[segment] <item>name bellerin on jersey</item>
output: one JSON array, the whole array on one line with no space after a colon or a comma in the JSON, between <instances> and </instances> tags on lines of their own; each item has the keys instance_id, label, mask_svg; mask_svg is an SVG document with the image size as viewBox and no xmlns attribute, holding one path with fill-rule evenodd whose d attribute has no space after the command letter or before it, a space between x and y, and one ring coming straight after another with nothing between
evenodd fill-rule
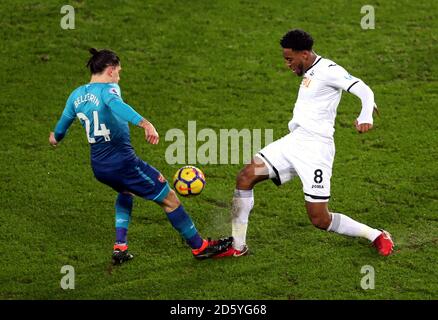
<instances>
[{"instance_id":1,"label":"name bellerin on jersey","mask_svg":"<svg viewBox=\"0 0 438 320\"><path fill-rule=\"evenodd\" d=\"M74 102L75 108L76 108L82 103L87 102L89 101L93 103L97 106L99 106L100 102L98 98L93 94L89 93L87 93L87 94L79 96Z\"/></svg>"}]
</instances>

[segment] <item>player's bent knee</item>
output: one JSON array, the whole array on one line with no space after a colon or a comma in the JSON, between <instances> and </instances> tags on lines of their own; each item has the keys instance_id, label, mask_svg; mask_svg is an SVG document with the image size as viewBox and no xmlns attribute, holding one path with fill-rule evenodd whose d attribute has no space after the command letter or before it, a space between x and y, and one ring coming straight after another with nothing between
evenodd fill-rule
<instances>
[{"instance_id":1,"label":"player's bent knee","mask_svg":"<svg viewBox=\"0 0 438 320\"><path fill-rule=\"evenodd\" d=\"M324 230L327 230L330 225L330 220L325 217L318 216L314 217L316 216L310 218L312 223L316 228Z\"/></svg>"},{"instance_id":2,"label":"player's bent knee","mask_svg":"<svg viewBox=\"0 0 438 320\"><path fill-rule=\"evenodd\" d=\"M251 163L246 165L239 173L236 180L236 184L239 189L252 189L256 183L266 179L270 176L268 170L264 164L258 164L253 160Z\"/></svg>"},{"instance_id":3,"label":"player's bent knee","mask_svg":"<svg viewBox=\"0 0 438 320\"><path fill-rule=\"evenodd\" d=\"M251 175L250 170L248 166L247 164L242 170L241 169L237 176L237 181L242 183L249 182L251 179Z\"/></svg>"},{"instance_id":4,"label":"player's bent knee","mask_svg":"<svg viewBox=\"0 0 438 320\"><path fill-rule=\"evenodd\" d=\"M175 191L171 190L170 190L168 194L159 205L163 208L166 213L172 212L173 211L179 207L181 203L176 194Z\"/></svg>"},{"instance_id":5,"label":"player's bent knee","mask_svg":"<svg viewBox=\"0 0 438 320\"><path fill-rule=\"evenodd\" d=\"M327 230L331 223L331 217L328 210L327 203L312 203L306 202L306 206L307 212L312 224L316 227L323 230Z\"/></svg>"},{"instance_id":6,"label":"player's bent knee","mask_svg":"<svg viewBox=\"0 0 438 320\"><path fill-rule=\"evenodd\" d=\"M255 183L253 172L254 171L251 165L246 165L239 173L236 180L236 183L239 189L245 189L252 188Z\"/></svg>"},{"instance_id":7,"label":"player's bent knee","mask_svg":"<svg viewBox=\"0 0 438 320\"><path fill-rule=\"evenodd\" d=\"M175 210L181 203L174 190L170 190L165 200L167 200L169 206L174 207Z\"/></svg>"}]
</instances>

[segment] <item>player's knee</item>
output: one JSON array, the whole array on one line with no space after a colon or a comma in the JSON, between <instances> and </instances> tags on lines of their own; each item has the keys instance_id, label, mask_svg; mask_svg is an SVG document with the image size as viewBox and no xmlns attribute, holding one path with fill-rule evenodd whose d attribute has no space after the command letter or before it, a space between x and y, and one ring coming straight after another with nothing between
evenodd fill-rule
<instances>
[{"instance_id":1,"label":"player's knee","mask_svg":"<svg viewBox=\"0 0 438 320\"><path fill-rule=\"evenodd\" d=\"M170 199L170 204L175 207L175 210L181 203L174 190L170 190L168 196Z\"/></svg>"},{"instance_id":2,"label":"player's knee","mask_svg":"<svg viewBox=\"0 0 438 320\"><path fill-rule=\"evenodd\" d=\"M175 192L171 189L166 197L160 205L166 212L171 212L178 208L179 207L181 203L177 196Z\"/></svg>"},{"instance_id":3,"label":"player's knee","mask_svg":"<svg viewBox=\"0 0 438 320\"><path fill-rule=\"evenodd\" d=\"M238 174L236 179L236 183L239 189L246 189L251 188L253 187L255 183L254 168L250 165L246 165Z\"/></svg>"},{"instance_id":4,"label":"player's knee","mask_svg":"<svg viewBox=\"0 0 438 320\"><path fill-rule=\"evenodd\" d=\"M325 230L329 227L330 223L328 220L322 217L311 217L311 221L314 226L319 229Z\"/></svg>"},{"instance_id":5,"label":"player's knee","mask_svg":"<svg viewBox=\"0 0 438 320\"><path fill-rule=\"evenodd\" d=\"M331 221L330 215L327 212L323 211L310 210L308 213L312 224L316 227L323 230L327 230L330 225Z\"/></svg>"}]
</instances>

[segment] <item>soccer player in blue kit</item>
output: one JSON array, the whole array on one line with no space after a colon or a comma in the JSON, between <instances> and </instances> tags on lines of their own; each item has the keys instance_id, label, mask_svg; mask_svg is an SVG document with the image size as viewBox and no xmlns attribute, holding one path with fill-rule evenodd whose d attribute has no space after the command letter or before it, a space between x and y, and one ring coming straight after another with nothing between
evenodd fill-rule
<instances>
[{"instance_id":1,"label":"soccer player in blue kit","mask_svg":"<svg viewBox=\"0 0 438 320\"><path fill-rule=\"evenodd\" d=\"M198 259L203 259L213 257L227 250L232 243L232 237L217 240L203 239L199 234L189 215L185 211L174 191L170 189L168 183L159 171L138 157L130 143L129 123L144 129L146 141L154 145L159 142L159 136L154 126L131 107L123 101L119 85L121 66L119 57L113 52L109 50L97 50L93 48L89 50L92 55L87 64L92 74L90 82L77 88L70 94L63 112L53 132L50 133L49 141L52 146L56 146L62 140L73 121L77 116L85 130L90 147L91 165L95 176L97 180L109 186L118 192L115 205L115 222L116 238L112 258L112 264L117 265L132 259L133 255L128 250L127 235L133 204L133 195L156 202L165 211L170 222L192 249L193 256Z\"/></svg>"}]
</instances>

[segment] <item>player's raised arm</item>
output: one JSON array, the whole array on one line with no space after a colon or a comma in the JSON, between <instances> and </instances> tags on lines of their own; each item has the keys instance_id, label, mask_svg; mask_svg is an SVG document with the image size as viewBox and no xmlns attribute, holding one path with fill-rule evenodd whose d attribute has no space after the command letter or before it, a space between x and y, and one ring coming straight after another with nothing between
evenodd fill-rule
<instances>
[{"instance_id":1,"label":"player's raised arm","mask_svg":"<svg viewBox=\"0 0 438 320\"><path fill-rule=\"evenodd\" d=\"M375 107L374 96L373 92L363 81L359 81L359 82L355 84L350 88L349 92L355 95L361 99L362 104L362 108L361 112L359 116L355 121L355 126L359 133L363 133L369 131L373 126L373 111Z\"/></svg>"},{"instance_id":2,"label":"player's raised arm","mask_svg":"<svg viewBox=\"0 0 438 320\"><path fill-rule=\"evenodd\" d=\"M362 80L351 75L342 67L334 63L329 65L328 78L329 83L336 88L344 90L355 95L361 99L362 105L361 113L354 123L357 130L361 133L369 131L373 126L373 112L375 105L373 92Z\"/></svg>"},{"instance_id":3,"label":"player's raised arm","mask_svg":"<svg viewBox=\"0 0 438 320\"><path fill-rule=\"evenodd\" d=\"M121 97L120 88L114 85L111 85L110 89L103 95L105 102L110 108L113 113L123 120L131 123L144 129L145 131L145 140L152 144L157 144L159 141L159 136L154 126L137 112L129 105L124 102Z\"/></svg>"},{"instance_id":4,"label":"player's raised arm","mask_svg":"<svg viewBox=\"0 0 438 320\"><path fill-rule=\"evenodd\" d=\"M67 102L61 117L57 123L54 132L50 132L49 137L49 142L52 146L56 146L64 137L69 127L70 127L76 116L69 99Z\"/></svg>"},{"instance_id":5,"label":"player's raised arm","mask_svg":"<svg viewBox=\"0 0 438 320\"><path fill-rule=\"evenodd\" d=\"M108 104L112 111L115 114L122 119L142 128L145 130L145 137L146 141L152 144L157 144L159 141L159 137L158 133L153 125L139 114L130 106L122 101L121 100L113 99Z\"/></svg>"},{"instance_id":6,"label":"player's raised arm","mask_svg":"<svg viewBox=\"0 0 438 320\"><path fill-rule=\"evenodd\" d=\"M159 135L154 126L147 120L143 118L138 125L138 126L142 127L145 131L145 138L149 143L154 144L158 144L159 140Z\"/></svg>"},{"instance_id":7,"label":"player's raised arm","mask_svg":"<svg viewBox=\"0 0 438 320\"><path fill-rule=\"evenodd\" d=\"M111 109L118 117L135 125L144 129L145 135L145 140L151 144L158 144L159 140L159 135L155 128L149 121L144 118L134 110L131 106L121 101L113 100L109 105Z\"/></svg>"}]
</instances>

